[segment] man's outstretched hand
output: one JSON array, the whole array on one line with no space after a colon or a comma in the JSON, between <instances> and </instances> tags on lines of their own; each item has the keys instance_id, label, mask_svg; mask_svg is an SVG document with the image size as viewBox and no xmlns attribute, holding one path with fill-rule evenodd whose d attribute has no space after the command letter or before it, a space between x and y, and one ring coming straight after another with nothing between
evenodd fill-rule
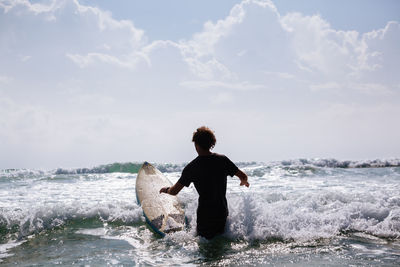
<instances>
[{"instance_id":1,"label":"man's outstretched hand","mask_svg":"<svg viewBox=\"0 0 400 267\"><path fill-rule=\"evenodd\" d=\"M249 187L248 178L246 174L242 171L239 169L236 173L235 175L238 176L241 182L240 181L240 186L246 185L244 186Z\"/></svg>"},{"instance_id":2,"label":"man's outstretched hand","mask_svg":"<svg viewBox=\"0 0 400 267\"><path fill-rule=\"evenodd\" d=\"M247 179L243 179L243 181L241 178L240 186L246 185L244 186L249 187L249 183L248 183Z\"/></svg>"}]
</instances>

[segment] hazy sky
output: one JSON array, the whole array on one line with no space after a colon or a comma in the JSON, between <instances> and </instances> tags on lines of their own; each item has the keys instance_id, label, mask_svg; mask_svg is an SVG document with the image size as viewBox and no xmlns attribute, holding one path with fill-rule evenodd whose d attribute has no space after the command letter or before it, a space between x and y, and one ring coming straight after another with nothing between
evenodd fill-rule
<instances>
[{"instance_id":1,"label":"hazy sky","mask_svg":"<svg viewBox=\"0 0 400 267\"><path fill-rule=\"evenodd\" d=\"M234 161L268 161L299 158L367 159L400 157L400 1L336 0L327 1L307 0L256 1L212 0L192 1L70 0L48 1L0 0L0 168L32 168L87 167L105 163L135 161L168 162L186 162L197 156L190 138L197 126L207 125L215 131L217 138L216 152L226 154Z\"/></svg>"}]
</instances>

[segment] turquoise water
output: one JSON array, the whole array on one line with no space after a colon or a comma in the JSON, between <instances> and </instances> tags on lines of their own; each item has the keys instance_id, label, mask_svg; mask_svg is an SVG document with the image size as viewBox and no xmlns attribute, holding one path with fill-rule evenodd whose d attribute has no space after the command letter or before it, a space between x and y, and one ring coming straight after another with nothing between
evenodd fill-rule
<instances>
[{"instance_id":1,"label":"turquoise water","mask_svg":"<svg viewBox=\"0 0 400 267\"><path fill-rule=\"evenodd\" d=\"M161 238L149 230L145 223L141 208L136 203L135 189L136 173L128 172L135 168L134 164L119 164L130 168L122 169L126 174L114 169L98 168L79 169L37 170L0 170L0 266L45 266L78 264L87 266L110 265L120 266L147 265L222 265L333 266L347 265L364 266L397 266L400 261L400 165L398 160L386 161L343 162L335 160L296 160L267 163L239 163L240 167L248 174L251 185L249 189L241 187L237 178L229 178L227 196L230 212L225 235L210 241L197 237L195 233L197 194L193 186L183 189L179 195L189 221L187 229ZM158 164L159 169L173 182L178 179L184 164Z\"/></svg>"}]
</instances>

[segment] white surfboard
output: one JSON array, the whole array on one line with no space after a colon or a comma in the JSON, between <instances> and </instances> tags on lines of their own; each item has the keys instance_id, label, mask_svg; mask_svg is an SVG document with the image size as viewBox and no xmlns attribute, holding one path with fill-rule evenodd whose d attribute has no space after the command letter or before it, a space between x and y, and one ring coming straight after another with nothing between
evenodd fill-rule
<instances>
[{"instance_id":1,"label":"white surfboard","mask_svg":"<svg viewBox=\"0 0 400 267\"><path fill-rule=\"evenodd\" d=\"M172 183L156 168L149 163L145 162L142 166L138 173L136 181L136 194L138 202L141 205L146 221L155 232L163 236L167 233L177 231L183 230L185 223L185 218L184 211L176 196L171 195L159 192L162 187L172 186Z\"/></svg>"}]
</instances>

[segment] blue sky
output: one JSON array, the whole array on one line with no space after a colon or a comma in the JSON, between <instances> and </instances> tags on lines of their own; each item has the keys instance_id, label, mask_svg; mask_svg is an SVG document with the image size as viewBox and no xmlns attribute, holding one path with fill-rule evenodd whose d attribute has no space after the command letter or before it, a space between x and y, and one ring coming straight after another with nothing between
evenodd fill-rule
<instances>
[{"instance_id":1,"label":"blue sky","mask_svg":"<svg viewBox=\"0 0 400 267\"><path fill-rule=\"evenodd\" d=\"M0 164L0 168L43 168L91 166L118 161L188 162L196 155L190 137L197 126L207 125L215 130L217 137L216 152L227 154L235 161L268 161L297 158L373 159L398 157L400 127L397 121L400 114L400 14L398 1L143 1L86 1L70 0L48 1L16 1L0 0Z\"/></svg>"}]
</instances>

